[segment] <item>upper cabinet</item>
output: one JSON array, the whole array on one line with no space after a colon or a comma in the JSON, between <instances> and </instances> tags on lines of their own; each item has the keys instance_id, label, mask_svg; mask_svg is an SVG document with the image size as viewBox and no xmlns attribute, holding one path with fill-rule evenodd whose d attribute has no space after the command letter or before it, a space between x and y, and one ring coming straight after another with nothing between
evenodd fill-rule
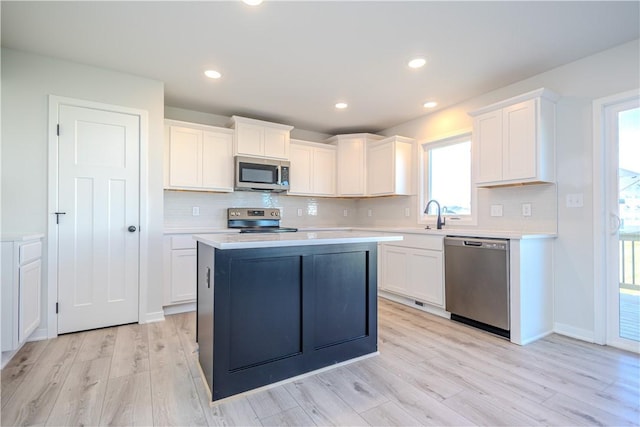
<instances>
[{"instance_id":1,"label":"upper cabinet","mask_svg":"<svg viewBox=\"0 0 640 427\"><path fill-rule=\"evenodd\" d=\"M546 89L539 89L483 108L479 110L469 113L474 119L473 126L473 162L476 186L484 187L551 182L555 182L555 104L560 96Z\"/></svg>"},{"instance_id":2,"label":"upper cabinet","mask_svg":"<svg viewBox=\"0 0 640 427\"><path fill-rule=\"evenodd\" d=\"M290 132L294 127L285 125L236 116L231 117L230 127L234 129L235 133L233 155L253 156L289 160L290 138Z\"/></svg>"},{"instance_id":3,"label":"upper cabinet","mask_svg":"<svg viewBox=\"0 0 640 427\"><path fill-rule=\"evenodd\" d=\"M367 193L371 196L400 195L413 195L414 169L414 139L398 136L394 136L375 142L369 143L367 147Z\"/></svg>"},{"instance_id":4,"label":"upper cabinet","mask_svg":"<svg viewBox=\"0 0 640 427\"><path fill-rule=\"evenodd\" d=\"M168 120L165 123L165 189L233 192L233 131L229 129Z\"/></svg>"},{"instance_id":5,"label":"upper cabinet","mask_svg":"<svg viewBox=\"0 0 640 427\"><path fill-rule=\"evenodd\" d=\"M367 195L367 190L366 186L367 182L367 145L372 141L378 141L384 138L380 136L371 134L348 134L335 136L327 140L327 142L337 147L337 182L338 188L337 195L340 196L362 197Z\"/></svg>"},{"instance_id":6,"label":"upper cabinet","mask_svg":"<svg viewBox=\"0 0 640 427\"><path fill-rule=\"evenodd\" d=\"M331 145L310 142L292 139L290 146L290 160L291 164L290 175L290 187L288 195L330 196L336 196L336 147Z\"/></svg>"}]
</instances>

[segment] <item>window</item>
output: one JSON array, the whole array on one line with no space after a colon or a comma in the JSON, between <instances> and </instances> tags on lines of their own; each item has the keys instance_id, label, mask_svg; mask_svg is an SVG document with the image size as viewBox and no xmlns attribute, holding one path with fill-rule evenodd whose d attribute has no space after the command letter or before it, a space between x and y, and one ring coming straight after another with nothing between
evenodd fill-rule
<instances>
[{"instance_id":1,"label":"window","mask_svg":"<svg viewBox=\"0 0 640 427\"><path fill-rule=\"evenodd\" d=\"M446 216L449 221L457 221L469 223L473 221L473 208L475 192L472 191L471 167L471 133L464 134L423 144L423 184L421 205L423 210L428 200L436 199L441 207L441 214ZM422 217L423 222L431 222L435 220L436 210L432 204L429 214Z\"/></svg>"}]
</instances>

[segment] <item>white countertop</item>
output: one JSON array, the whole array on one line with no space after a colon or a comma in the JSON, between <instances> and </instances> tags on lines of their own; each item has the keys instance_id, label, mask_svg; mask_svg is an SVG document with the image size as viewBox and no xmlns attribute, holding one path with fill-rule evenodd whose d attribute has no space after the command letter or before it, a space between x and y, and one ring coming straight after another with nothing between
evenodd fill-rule
<instances>
[{"instance_id":1,"label":"white countertop","mask_svg":"<svg viewBox=\"0 0 640 427\"><path fill-rule=\"evenodd\" d=\"M359 243L368 243L386 241L399 241L403 239L401 235L396 235L382 234L374 232L356 231L317 231L315 232L303 231L291 233L277 233L243 234L238 233L230 234L199 234L192 236L195 240L218 249L240 249L274 247L317 245Z\"/></svg>"},{"instance_id":2,"label":"white countertop","mask_svg":"<svg viewBox=\"0 0 640 427\"><path fill-rule=\"evenodd\" d=\"M2 233L0 240L3 241L7 241L24 242L34 240L39 240L45 237L43 233L25 233L11 232L9 233Z\"/></svg>"},{"instance_id":3,"label":"white countertop","mask_svg":"<svg viewBox=\"0 0 640 427\"><path fill-rule=\"evenodd\" d=\"M521 239L557 238L557 233L516 231L506 230L499 230L463 229L444 228L439 230L434 228L428 229L421 227L412 228L374 227L371 228L359 227L353 230L357 230L409 234L429 235L438 236L452 236L471 237L484 238Z\"/></svg>"},{"instance_id":4,"label":"white countertop","mask_svg":"<svg viewBox=\"0 0 640 427\"><path fill-rule=\"evenodd\" d=\"M224 233L239 233L239 229L212 227L164 227L164 235L179 234L207 234L211 233L215 234ZM354 227L342 227L321 226L317 227L298 227L298 230L303 232L326 231L352 231Z\"/></svg>"},{"instance_id":5,"label":"white countertop","mask_svg":"<svg viewBox=\"0 0 640 427\"><path fill-rule=\"evenodd\" d=\"M434 228L426 229L423 227L390 227L386 226L372 227L327 227L299 227L299 232L312 232L341 231L345 232L354 231L385 233L418 234L418 235L449 236L457 236L487 238L518 239L536 239L557 238L557 233L529 231L501 230L488 230L468 228L452 228L446 227L440 230ZM164 235L177 234L220 234L239 233L238 229L221 228L211 227L173 227L164 229Z\"/></svg>"}]
</instances>

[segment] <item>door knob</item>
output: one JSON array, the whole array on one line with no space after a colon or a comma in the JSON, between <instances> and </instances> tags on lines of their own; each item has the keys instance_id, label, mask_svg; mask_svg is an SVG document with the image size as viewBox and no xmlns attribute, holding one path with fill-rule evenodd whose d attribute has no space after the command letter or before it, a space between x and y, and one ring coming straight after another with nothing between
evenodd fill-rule
<instances>
[{"instance_id":1,"label":"door knob","mask_svg":"<svg viewBox=\"0 0 640 427\"><path fill-rule=\"evenodd\" d=\"M132 225L133 226L129 226L128 229L128 231L133 233L134 232L136 231L136 227Z\"/></svg>"}]
</instances>

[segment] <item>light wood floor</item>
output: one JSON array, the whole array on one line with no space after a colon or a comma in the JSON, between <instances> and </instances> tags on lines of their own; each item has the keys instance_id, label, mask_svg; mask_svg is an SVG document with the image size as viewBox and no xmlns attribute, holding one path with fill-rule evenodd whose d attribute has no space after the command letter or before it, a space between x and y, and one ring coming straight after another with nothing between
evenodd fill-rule
<instances>
[{"instance_id":1,"label":"light wood floor","mask_svg":"<svg viewBox=\"0 0 640 427\"><path fill-rule=\"evenodd\" d=\"M53 340L28 343L2 372L2 425L159 425L278 425L509 425L640 425L640 365L638 356L611 348L593 345L555 335L523 347L474 329L384 300L379 301L379 345L380 355L283 385L210 406L198 372L194 338L195 314L191 313L171 316L164 322L142 325L130 325L62 336Z\"/></svg>"}]
</instances>

